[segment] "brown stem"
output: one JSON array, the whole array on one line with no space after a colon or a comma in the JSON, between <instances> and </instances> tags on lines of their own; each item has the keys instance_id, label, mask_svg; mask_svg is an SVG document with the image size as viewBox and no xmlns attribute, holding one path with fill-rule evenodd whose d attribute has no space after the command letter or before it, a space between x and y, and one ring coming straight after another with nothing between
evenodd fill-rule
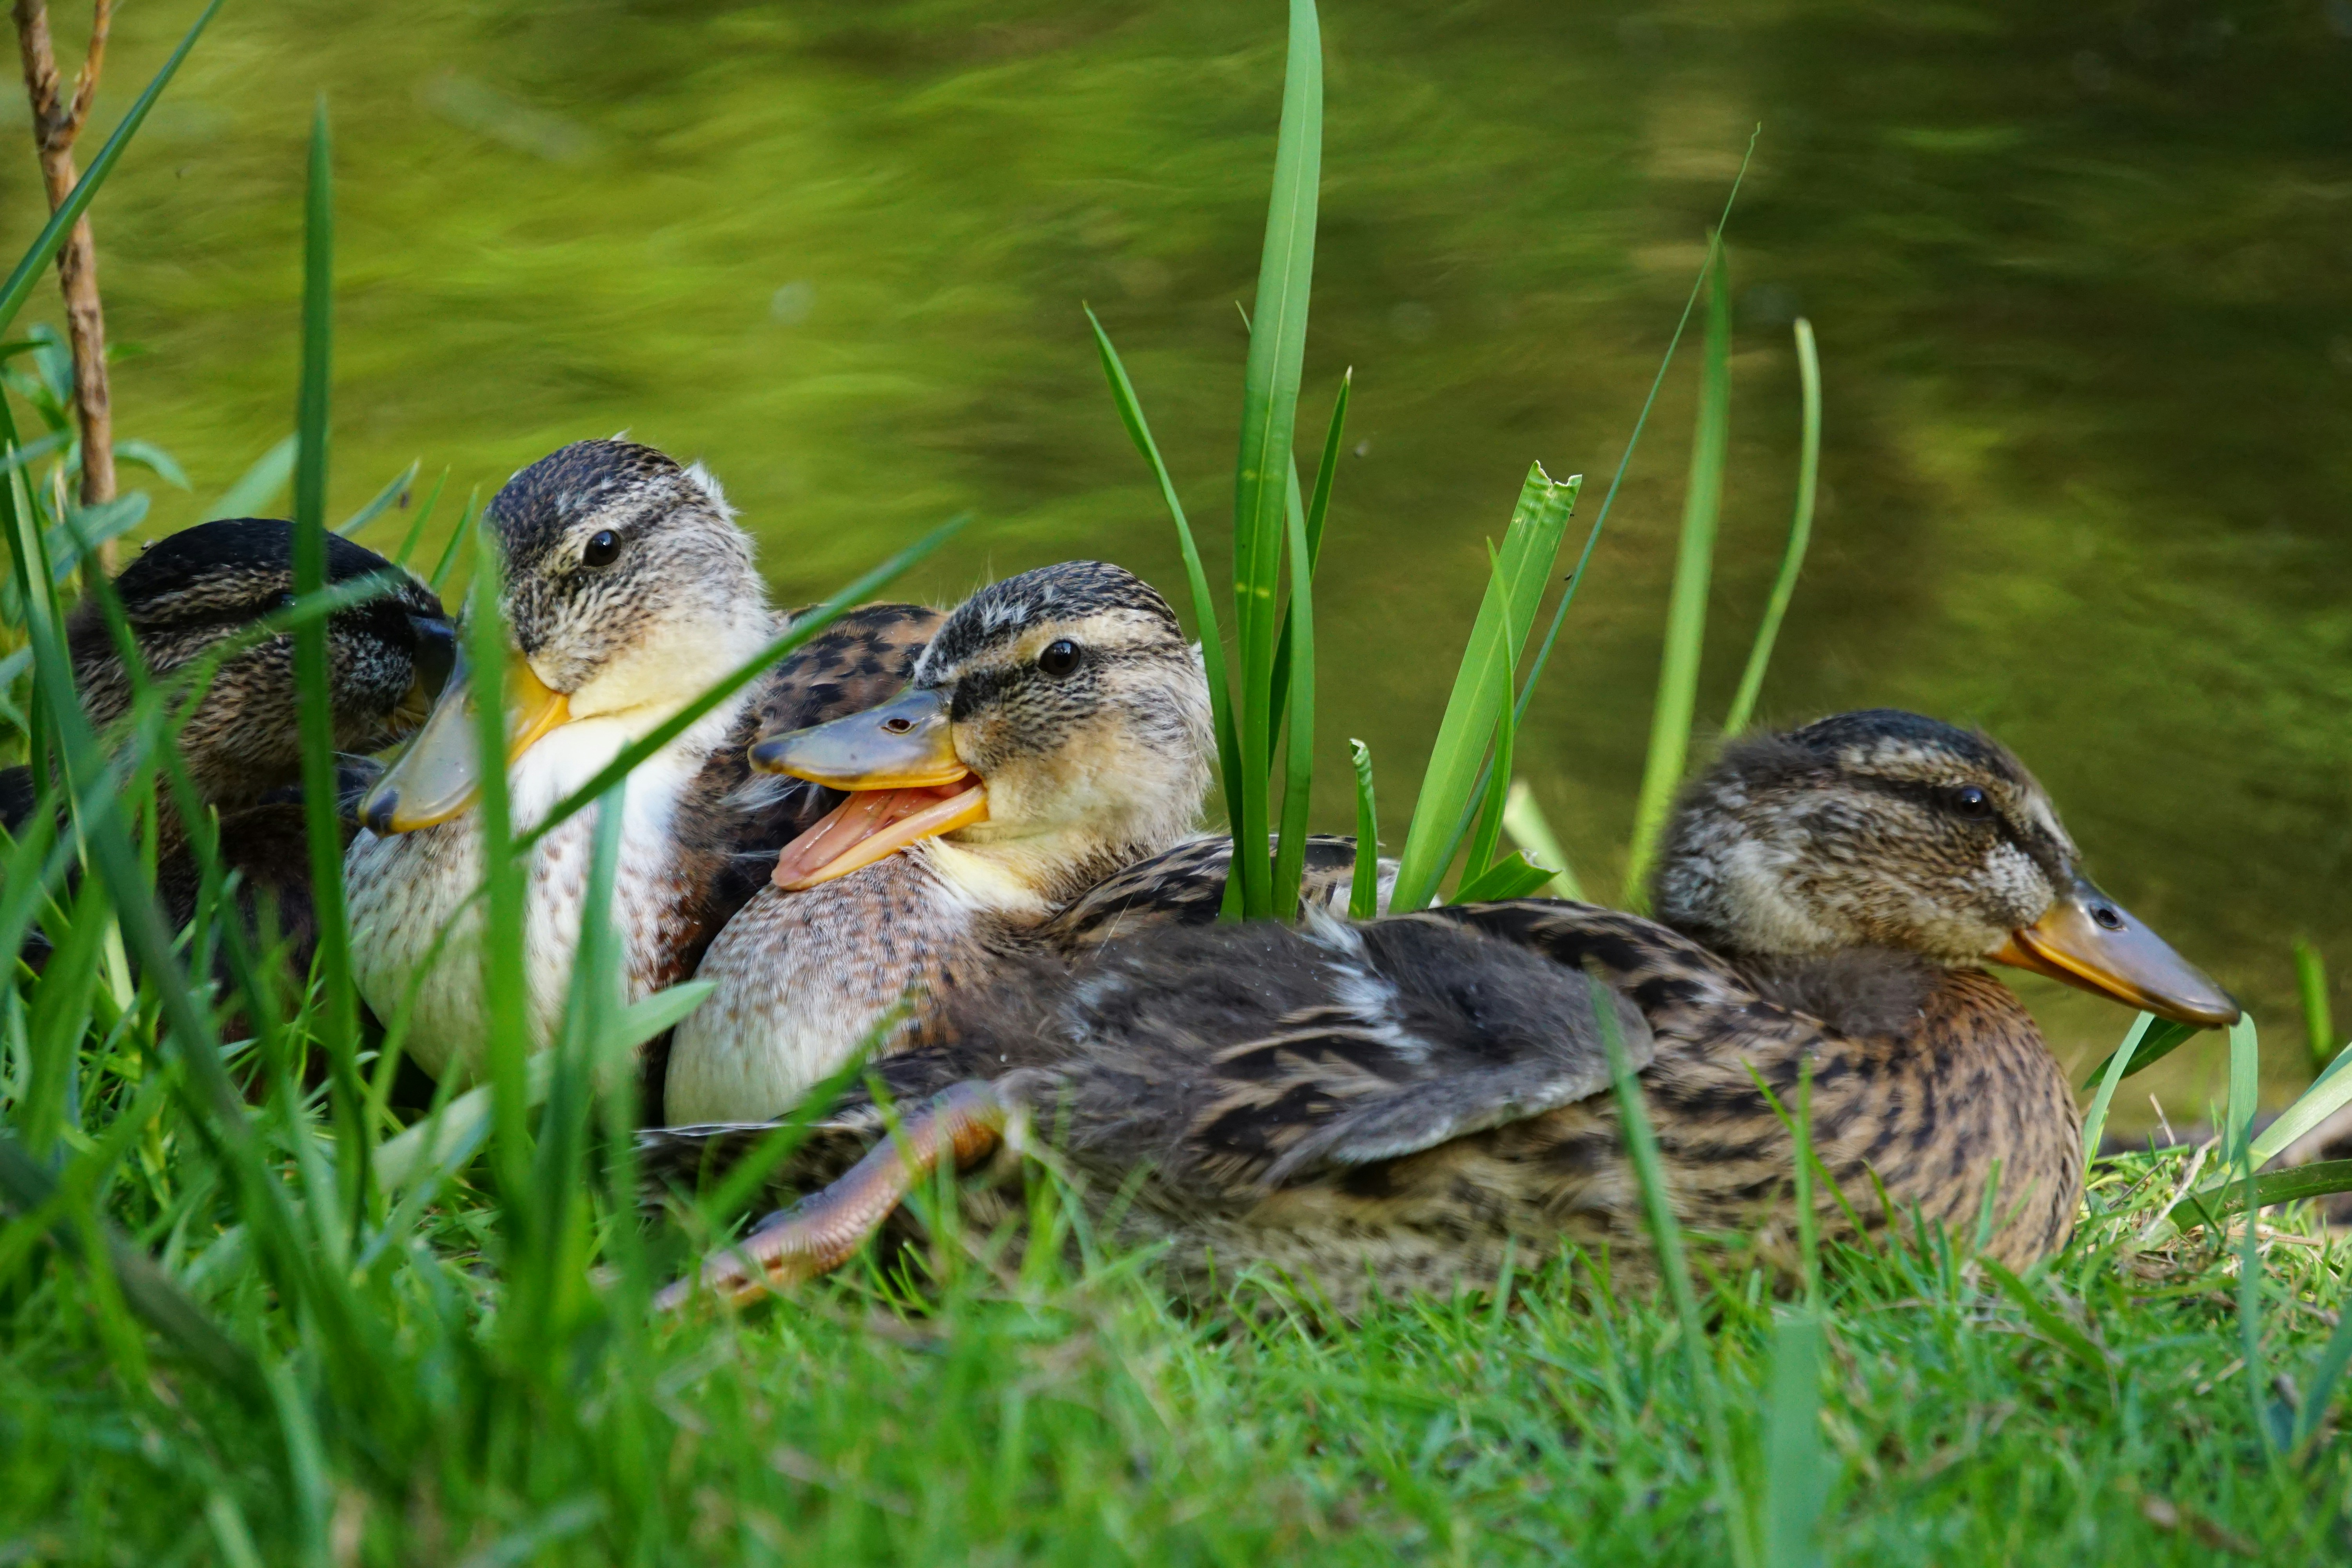
<instances>
[{"instance_id":1,"label":"brown stem","mask_svg":"<svg viewBox=\"0 0 2352 1568\"><path fill-rule=\"evenodd\" d=\"M111 442L110 399L104 349L104 324L90 226L86 216L76 223L57 258L74 372L75 401L82 448L81 503L92 505L112 500L117 492ZM112 0L95 0L91 38L70 99L63 100L45 0L13 0L12 14L18 35L37 148L52 212L65 201L79 179L71 148L88 115L101 68L110 26ZM111 550L101 548L99 568L111 570Z\"/></svg>"}]
</instances>

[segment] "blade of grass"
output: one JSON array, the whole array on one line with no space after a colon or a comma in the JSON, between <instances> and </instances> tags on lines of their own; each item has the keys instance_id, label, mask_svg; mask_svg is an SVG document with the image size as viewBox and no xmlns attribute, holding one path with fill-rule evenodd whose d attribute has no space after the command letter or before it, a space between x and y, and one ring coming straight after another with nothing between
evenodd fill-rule
<instances>
[{"instance_id":1,"label":"blade of grass","mask_svg":"<svg viewBox=\"0 0 2352 1568\"><path fill-rule=\"evenodd\" d=\"M2342 1053L2297 1099L2254 1139L2252 1146L2255 1165L2260 1167L2352 1100L2352 1049ZM2237 1066L2233 1058L2233 1079Z\"/></svg>"},{"instance_id":2,"label":"blade of grass","mask_svg":"<svg viewBox=\"0 0 2352 1568\"><path fill-rule=\"evenodd\" d=\"M471 494L427 581L429 587L436 594L442 593L450 572L464 549L479 517L479 491L478 487Z\"/></svg>"},{"instance_id":3,"label":"blade of grass","mask_svg":"<svg viewBox=\"0 0 2352 1568\"><path fill-rule=\"evenodd\" d=\"M2260 1078L2258 1039L2255 1022L2249 1013L2229 1027L2229 1074L2223 1147L2231 1158L2242 1157L2249 1152L2252 1121L2258 1110Z\"/></svg>"},{"instance_id":4,"label":"blade of grass","mask_svg":"<svg viewBox=\"0 0 2352 1568\"><path fill-rule=\"evenodd\" d=\"M1357 837L1349 901L1349 918L1368 921L1378 915L1379 862L1373 769L1368 747L1360 739L1351 739L1349 742L1355 777L1357 803Z\"/></svg>"},{"instance_id":5,"label":"blade of grass","mask_svg":"<svg viewBox=\"0 0 2352 1568\"><path fill-rule=\"evenodd\" d=\"M2299 997L2305 1027L2306 1045L2315 1070L2324 1070L2336 1054L2325 965L2319 952L2308 941L2297 941L2294 951Z\"/></svg>"},{"instance_id":6,"label":"blade of grass","mask_svg":"<svg viewBox=\"0 0 2352 1568\"><path fill-rule=\"evenodd\" d=\"M1706 334L1688 479L1648 751L1641 784L1620 902L1637 912L1645 910L1647 877L1685 768L1693 725L1712 562L1719 517L1728 423L1729 300L1719 237L1714 241Z\"/></svg>"},{"instance_id":7,"label":"blade of grass","mask_svg":"<svg viewBox=\"0 0 2352 1568\"><path fill-rule=\"evenodd\" d=\"M334 531L338 535L348 537L356 533L391 508L407 489L420 469L422 461L413 459L412 463L357 511L336 526Z\"/></svg>"},{"instance_id":8,"label":"blade of grass","mask_svg":"<svg viewBox=\"0 0 2352 1568\"><path fill-rule=\"evenodd\" d=\"M1810 540L1816 500L1822 417L1820 370L1813 332L1808 321L1799 317L1793 327L1802 397L1802 430L1798 488L1794 513L1784 556L1739 685L1724 722L1724 733L1728 737L1742 732L1750 721L1782 620L1791 600Z\"/></svg>"},{"instance_id":9,"label":"blade of grass","mask_svg":"<svg viewBox=\"0 0 2352 1568\"><path fill-rule=\"evenodd\" d=\"M1523 779L1514 781L1506 798L1503 828L1529 861L1557 868L1546 889L1549 896L1575 901L1585 901L1585 896L1564 849L1533 796L1531 787Z\"/></svg>"},{"instance_id":10,"label":"blade of grass","mask_svg":"<svg viewBox=\"0 0 2352 1568\"><path fill-rule=\"evenodd\" d=\"M5 331L14 321L72 229L113 170L156 101L222 4L222 0L210 0L173 50L133 102L64 201L58 205L0 289L0 331Z\"/></svg>"},{"instance_id":11,"label":"blade of grass","mask_svg":"<svg viewBox=\"0 0 2352 1568\"><path fill-rule=\"evenodd\" d=\"M2292 1450L2298 1460L2306 1459L2326 1419L2336 1386L2352 1358L2352 1310L2339 1310L2338 1320L2312 1371L2304 1381L2302 1405L2297 1412L2292 1439Z\"/></svg>"},{"instance_id":12,"label":"blade of grass","mask_svg":"<svg viewBox=\"0 0 2352 1568\"><path fill-rule=\"evenodd\" d=\"M299 442L299 434L289 434L263 453L236 481L205 510L204 521L258 514L284 489L292 475Z\"/></svg>"},{"instance_id":13,"label":"blade of grass","mask_svg":"<svg viewBox=\"0 0 2352 1568\"><path fill-rule=\"evenodd\" d=\"M342 839L337 785L336 737L327 622L309 621L294 634L306 838L316 924L320 996L312 1026L326 1054L337 1150L337 1179L349 1230L341 1244L354 1245L370 1199L364 1088L357 1063L359 1027L341 878ZM302 357L298 407L292 565L296 595L315 594L326 586L326 501L330 453L333 271L331 145L324 98L315 106L307 180Z\"/></svg>"},{"instance_id":14,"label":"blade of grass","mask_svg":"<svg viewBox=\"0 0 2352 1568\"><path fill-rule=\"evenodd\" d=\"M2140 1041L2123 1076L2128 1078L2145 1070L2196 1037L2200 1031L2197 1026L2165 1019L2158 1019ZM2113 1054L2093 1068L2084 1081L2084 1089L2100 1079L2113 1063Z\"/></svg>"},{"instance_id":15,"label":"blade of grass","mask_svg":"<svg viewBox=\"0 0 2352 1568\"><path fill-rule=\"evenodd\" d=\"M1213 599L1195 541L1167 468L1156 446L1124 365L1097 318L1089 308L1087 312L1116 405L1133 443L1150 464L1177 531L1201 642L1204 673L1208 681L1218 748L1220 775L1228 822L1238 821L1240 792L1240 754L1224 653Z\"/></svg>"},{"instance_id":16,"label":"blade of grass","mask_svg":"<svg viewBox=\"0 0 2352 1568\"><path fill-rule=\"evenodd\" d=\"M1274 870L1265 852L1271 832L1271 764L1275 742L1273 676L1281 611L1277 597L1295 474L1292 451L1310 291L1319 181L1322 107L1319 31L1313 0L1290 0L1288 47L1274 176L1249 340L1235 471L1234 586L1238 681L1234 698L1236 732L1241 749L1239 814L1234 823L1235 868L1242 878L1244 915L1260 919L1275 915Z\"/></svg>"},{"instance_id":17,"label":"blade of grass","mask_svg":"<svg viewBox=\"0 0 2352 1568\"><path fill-rule=\"evenodd\" d=\"M1521 691L1517 719L1524 724L1528 703L1549 662L1566 616L1581 584L1682 338L1713 268L1714 259L1760 134L1760 124L1752 133L1717 219L1706 255L1692 287L1595 517Z\"/></svg>"},{"instance_id":18,"label":"blade of grass","mask_svg":"<svg viewBox=\"0 0 2352 1568\"><path fill-rule=\"evenodd\" d=\"M2083 1145L2085 1169L2097 1155L2114 1092L2127 1071L2136 1052L2159 1021L2152 1013L2140 1012L2119 1047L2111 1055L2100 1080L2100 1087L2084 1121Z\"/></svg>"},{"instance_id":19,"label":"blade of grass","mask_svg":"<svg viewBox=\"0 0 2352 1568\"><path fill-rule=\"evenodd\" d=\"M1495 667L1516 670L1525 637L1549 579L1581 478L1554 482L1538 463L1530 468L1499 552L1503 571L1490 575L1428 763L1402 848L1391 908L1399 913L1421 910L1431 902L1459 844L1455 833L1465 828L1476 783L1500 714ZM1499 588L1506 581L1511 586L1508 599Z\"/></svg>"},{"instance_id":20,"label":"blade of grass","mask_svg":"<svg viewBox=\"0 0 2352 1568\"><path fill-rule=\"evenodd\" d=\"M1634 1172L1660 1276L1674 1305L1689 1379L1701 1409L1703 1447L1737 1563L1752 1564L1756 1555L1746 1522L1749 1518L1732 1461L1728 1428L1705 1323L1697 1302L1664 1166L1641 1089L1627 1057L1611 995L1598 973L1587 973L1592 1007L1606 1050L1625 1153Z\"/></svg>"},{"instance_id":21,"label":"blade of grass","mask_svg":"<svg viewBox=\"0 0 2352 1568\"><path fill-rule=\"evenodd\" d=\"M1346 372L1331 414L1311 500L1307 504L1305 518L1306 558L1310 581L1318 566L1337 464L1342 443L1345 416L1351 388L1352 368ZM1277 645L1273 686L1274 697L1273 723L1281 723L1290 682L1289 671L1292 633L1289 612L1286 610ZM1296 472L1291 479L1295 496Z\"/></svg>"},{"instance_id":22,"label":"blade of grass","mask_svg":"<svg viewBox=\"0 0 2352 1568\"><path fill-rule=\"evenodd\" d=\"M393 559L394 564L405 568L431 520L434 516L449 475L449 469L446 466L419 507Z\"/></svg>"},{"instance_id":23,"label":"blade of grass","mask_svg":"<svg viewBox=\"0 0 2352 1568\"><path fill-rule=\"evenodd\" d=\"M1463 884L1468 886L1482 879L1494 861L1502 832L1502 820L1512 770L1515 732L1512 711L1512 683L1516 671L1516 659L1511 667L1496 664L1496 677L1501 683L1492 751L1487 764L1487 783L1480 796L1481 805L1462 874ZM1512 599L1512 585L1502 579L1499 557L1489 541L1490 567L1507 604Z\"/></svg>"},{"instance_id":24,"label":"blade of grass","mask_svg":"<svg viewBox=\"0 0 2352 1568\"><path fill-rule=\"evenodd\" d=\"M1312 605L1312 552L1294 479L1287 508L1291 600L1277 652L1297 655L1287 661L1290 690L1286 742L1285 788L1273 881L1272 909L1286 920L1296 917L1303 872L1313 773L1315 652ZM1272 725L1283 725L1279 703L1269 716Z\"/></svg>"},{"instance_id":25,"label":"blade of grass","mask_svg":"<svg viewBox=\"0 0 2352 1568\"><path fill-rule=\"evenodd\" d=\"M1771 1568L1811 1568L1823 1561L1819 1527L1829 1488L1830 1471L1821 1439L1820 1387L1822 1363L1822 1325L1816 1314L1807 1310L1775 1322L1765 1441L1765 1468L1761 1528L1761 1560Z\"/></svg>"}]
</instances>

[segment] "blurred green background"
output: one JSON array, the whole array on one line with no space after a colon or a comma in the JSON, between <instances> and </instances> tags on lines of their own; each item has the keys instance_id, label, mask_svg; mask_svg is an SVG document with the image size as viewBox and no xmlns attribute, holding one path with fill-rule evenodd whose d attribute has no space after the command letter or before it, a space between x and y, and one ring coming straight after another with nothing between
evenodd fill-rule
<instances>
[{"instance_id":1,"label":"blurred green background","mask_svg":"<svg viewBox=\"0 0 2352 1568\"><path fill-rule=\"evenodd\" d=\"M1370 742L1397 836L1510 500L1529 461L1589 476L1582 518L1596 510L1752 127L1764 131L1728 238L1738 311L1732 466L1702 714L1727 700L1787 523L1797 445L1791 317L1814 321L1825 365L1827 431L1818 538L1764 697L1769 720L1890 703L1983 726L2014 746L2052 788L2103 882L2261 1009L2273 1097L2307 1079L2289 950L2304 935L2352 975L2352 0L2252 4L1730 0L1692 5L1328 3L1324 211L1301 428L1319 433L1339 372L1355 367L1355 403L1320 582L1322 826L1350 823L1345 738ZM1171 531L1110 406L1079 306L1090 300L1121 346L1205 542L1223 553L1241 368L1281 76L1282 8L1274 3L400 4L231 0L95 208L121 435L155 439L181 458L197 493L159 489L148 532L183 526L293 423L302 148L317 93L335 120L340 252L333 510L352 510L414 458L463 496L568 440L621 430L712 466L742 510L781 599L809 599L959 508L981 521L908 588L950 601L985 577L1079 553L1119 559L1181 597ZM1695 352L1676 365L1520 746L1521 765L1592 888L1614 889L1644 739L1688 436ZM87 154L199 7L152 0L121 16ZM2127 1022L2120 1010L2025 980L2063 1054L2087 1061ZM7 99L6 223L22 246L42 214L21 97ZM2151 1074L2178 1116L2200 1114L2221 1068L2210 1042ZM2127 1089L2117 1124L2153 1115Z\"/></svg>"}]
</instances>

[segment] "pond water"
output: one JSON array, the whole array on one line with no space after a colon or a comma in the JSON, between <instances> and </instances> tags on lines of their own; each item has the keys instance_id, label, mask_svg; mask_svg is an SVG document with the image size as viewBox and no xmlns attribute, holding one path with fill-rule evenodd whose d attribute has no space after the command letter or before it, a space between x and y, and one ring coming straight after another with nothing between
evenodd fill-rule
<instances>
[{"instance_id":1,"label":"pond water","mask_svg":"<svg viewBox=\"0 0 2352 1568\"><path fill-rule=\"evenodd\" d=\"M2289 957L2298 936L2352 970L2352 2L2037 4L1381 5L1330 3L1323 224L1301 426L1318 432L1341 371L1354 367L1354 404L1319 593L1323 826L1350 822L1344 738L1370 742L1391 808L1409 801L1497 533L1529 462L1588 476L1587 521L1615 464L1752 128L1763 130L1727 237L1737 312L1732 462L1701 712L1727 700L1787 524L1797 446L1791 317L1816 324L1826 376L1827 435L1817 541L1764 697L1769 719L1889 703L1982 726L2012 744L2052 788L2103 882L2261 1009L2273 1097L2308 1077ZM743 511L780 597L812 598L957 510L979 518L907 591L950 600L986 576L1083 553L1124 561L1181 597L1171 530L1108 400L1080 305L1091 301L1124 351L1196 523L1223 557L1244 341L1282 67L1277 5L478 3L237 3L215 22L96 209L121 433L160 442L187 468L194 496L160 488L150 531L184 525L292 424L303 142L318 93L334 115L340 266L333 502L348 512L415 458L462 496L567 440L621 430L711 465ZM1693 353L1670 376L1520 747L1520 763L1591 887L1614 888L1644 740L1690 426ZM199 6L158 0L122 16L97 121L109 125ZM2128 1021L2121 1011L2026 981L2062 1051L2089 1060ZM2180 1115L2218 1092L2220 1049L2203 1044L2150 1077ZM7 244L37 226L38 191L29 155L7 163Z\"/></svg>"}]
</instances>

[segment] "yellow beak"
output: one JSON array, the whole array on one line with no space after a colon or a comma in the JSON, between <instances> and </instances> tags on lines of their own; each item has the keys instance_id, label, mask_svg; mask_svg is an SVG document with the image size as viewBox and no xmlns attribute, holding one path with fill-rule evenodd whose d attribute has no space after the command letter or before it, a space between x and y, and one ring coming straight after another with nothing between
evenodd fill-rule
<instances>
[{"instance_id":1,"label":"yellow beak","mask_svg":"<svg viewBox=\"0 0 2352 1568\"><path fill-rule=\"evenodd\" d=\"M422 729L394 763L376 783L361 804L361 819L374 833L385 835L412 831L452 819L469 808L479 793L480 771L476 751L474 710L466 663L461 652ZM568 698L544 686L520 652L509 651L504 674L509 742L505 763L509 767L542 737L569 720Z\"/></svg>"},{"instance_id":2,"label":"yellow beak","mask_svg":"<svg viewBox=\"0 0 2352 1568\"><path fill-rule=\"evenodd\" d=\"M2024 968L2168 1018L2202 1027L2222 1027L2237 1022L2242 1011L2234 998L2078 873L2074 883L2032 926L2013 931L2005 943L1990 956L1996 962Z\"/></svg>"}]
</instances>

